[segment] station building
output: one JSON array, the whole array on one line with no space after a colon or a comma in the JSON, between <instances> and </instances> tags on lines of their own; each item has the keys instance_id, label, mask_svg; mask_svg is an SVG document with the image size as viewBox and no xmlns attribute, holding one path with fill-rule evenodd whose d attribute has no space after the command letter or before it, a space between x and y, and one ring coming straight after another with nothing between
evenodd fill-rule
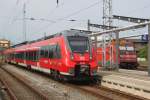
<instances>
[{"instance_id":1,"label":"station building","mask_svg":"<svg viewBox=\"0 0 150 100\"><path fill-rule=\"evenodd\" d=\"M1 49L5 48L9 48L10 46L10 41L5 39L0 39L0 47Z\"/></svg>"}]
</instances>

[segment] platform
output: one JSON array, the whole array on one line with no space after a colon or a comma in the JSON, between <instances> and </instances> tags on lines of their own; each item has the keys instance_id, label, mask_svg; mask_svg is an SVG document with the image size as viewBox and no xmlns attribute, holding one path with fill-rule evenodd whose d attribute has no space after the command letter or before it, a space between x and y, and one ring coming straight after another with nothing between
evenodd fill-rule
<instances>
[{"instance_id":1,"label":"platform","mask_svg":"<svg viewBox=\"0 0 150 100\"><path fill-rule=\"evenodd\" d=\"M102 75L101 84L103 86L104 86L115 89L129 93L143 97L150 99L150 77L148 77L148 73L144 71L139 71L129 70L119 69L118 73L117 71L99 71L98 73L101 77Z\"/></svg>"}]
</instances>

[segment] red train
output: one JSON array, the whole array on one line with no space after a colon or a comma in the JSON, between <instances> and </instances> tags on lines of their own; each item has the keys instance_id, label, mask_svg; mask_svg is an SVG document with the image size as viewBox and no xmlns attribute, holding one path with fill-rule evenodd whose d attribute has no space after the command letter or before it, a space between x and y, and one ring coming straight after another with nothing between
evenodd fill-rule
<instances>
[{"instance_id":1,"label":"red train","mask_svg":"<svg viewBox=\"0 0 150 100\"><path fill-rule=\"evenodd\" d=\"M122 39L121 41L120 39L119 54L119 64L120 68L132 69L136 69L138 67L137 56L135 49L134 51L134 46L132 42L130 42L127 40ZM106 51L105 49L106 55L106 66L109 66L111 62L112 65L115 65L116 61L116 52L115 41L112 41L112 42L111 46L106 46ZM104 54L101 47L99 48L97 48L97 55L98 63L101 67L103 63L103 61Z\"/></svg>"},{"instance_id":2,"label":"red train","mask_svg":"<svg viewBox=\"0 0 150 100\"><path fill-rule=\"evenodd\" d=\"M138 65L139 65L137 59L137 54L135 50L133 49L135 49L132 43L129 42L128 44L127 42L125 46L121 46L119 47L119 51L120 65L121 68L132 69L137 69Z\"/></svg>"},{"instance_id":3,"label":"red train","mask_svg":"<svg viewBox=\"0 0 150 100\"><path fill-rule=\"evenodd\" d=\"M50 36L45 39L41 39L34 41L13 46L11 49L8 49L4 52L7 57L6 56L6 61L20 65L25 66L30 69L35 69L48 73L54 77L56 79L78 80L94 79L97 75L97 69L96 54L91 44L91 43L90 39L86 33L80 31L72 30L62 31L61 33Z\"/></svg>"}]
</instances>

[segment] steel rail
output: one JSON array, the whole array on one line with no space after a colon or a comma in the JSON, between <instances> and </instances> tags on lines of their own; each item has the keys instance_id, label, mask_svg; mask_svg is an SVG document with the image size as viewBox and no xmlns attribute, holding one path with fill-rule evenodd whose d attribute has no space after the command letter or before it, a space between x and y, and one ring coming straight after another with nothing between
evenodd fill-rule
<instances>
[{"instance_id":1,"label":"steel rail","mask_svg":"<svg viewBox=\"0 0 150 100\"><path fill-rule=\"evenodd\" d=\"M13 92L9 87L8 85L3 78L0 78L0 81L4 87L4 88L9 96L11 100L18 100L16 96Z\"/></svg>"},{"instance_id":2,"label":"steel rail","mask_svg":"<svg viewBox=\"0 0 150 100\"><path fill-rule=\"evenodd\" d=\"M9 71L4 68L0 68L6 72L14 78L24 85L30 89L35 93L39 95L43 100L48 100L48 97L46 95L39 91L34 87L30 85L26 79L18 75L13 74Z\"/></svg>"},{"instance_id":3,"label":"steel rail","mask_svg":"<svg viewBox=\"0 0 150 100\"><path fill-rule=\"evenodd\" d=\"M110 96L99 92L99 91L103 91L109 93L107 94L111 94L117 97L118 98L123 98L133 100L149 100L147 99L139 96L131 95L133 94L123 92L116 90L101 86L98 85L100 84L96 84L92 85L94 84L90 85L92 84L88 85L83 85L85 86L81 85L79 85L63 82L61 82L61 84L69 86L73 88L78 89L84 92L86 92L100 98L103 98L105 100L113 100L115 99ZM34 72L30 71L28 72L35 73L35 74L38 72ZM91 89L93 88L93 90L95 89L95 91L94 91L89 90ZM42 73L42 76L45 77L45 73L44 76ZM23 68L23 70L27 70L25 69ZM39 75L41 75L41 74L37 74ZM57 80L56 82L58 82ZM88 89L89 87L90 89Z\"/></svg>"}]
</instances>

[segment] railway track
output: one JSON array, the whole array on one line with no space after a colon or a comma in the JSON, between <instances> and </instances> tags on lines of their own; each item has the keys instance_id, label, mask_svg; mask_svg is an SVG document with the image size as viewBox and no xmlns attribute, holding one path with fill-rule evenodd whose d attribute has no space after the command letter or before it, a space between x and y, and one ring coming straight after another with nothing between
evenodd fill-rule
<instances>
[{"instance_id":1,"label":"railway track","mask_svg":"<svg viewBox=\"0 0 150 100\"><path fill-rule=\"evenodd\" d=\"M12 73L5 69L0 67L0 74L1 80L0 80L3 85L4 85L5 89L7 92L9 96L10 100L48 100L48 99L45 95L41 93L33 87L29 85L27 81L25 81L23 77L15 75L15 73Z\"/></svg>"},{"instance_id":2,"label":"railway track","mask_svg":"<svg viewBox=\"0 0 150 100\"><path fill-rule=\"evenodd\" d=\"M1 87L1 96L2 100L4 99L4 93L3 95L2 90L6 90L4 91L8 94L6 95L10 97L7 97L11 100L17 100L17 98L14 94L13 91L12 91L4 80L5 79L0 78L0 83L2 84ZM0 100L1 100L1 99L0 98Z\"/></svg>"},{"instance_id":3,"label":"railway track","mask_svg":"<svg viewBox=\"0 0 150 100\"><path fill-rule=\"evenodd\" d=\"M66 83L62 82L64 83L60 83L67 86L73 88L83 91L86 93L92 94L93 95L99 98L101 99L99 100L149 100L141 97L140 97L132 95L127 93L121 92L120 91L111 89L104 87L99 86L94 84L95 85L91 84L93 85L89 84L88 85L86 84L87 85L79 84L80 85L76 84L68 83L64 82ZM44 77L42 78L49 81L50 80L48 75L48 77L47 78L45 74L38 74L38 75ZM29 71L29 73L32 73L37 75L37 73L38 72L33 71ZM23 70L27 70L26 69L18 67ZM58 83L58 81L55 81L55 83Z\"/></svg>"},{"instance_id":4,"label":"railway track","mask_svg":"<svg viewBox=\"0 0 150 100\"><path fill-rule=\"evenodd\" d=\"M146 66L139 66L137 69L137 70L142 71L147 71L148 69L148 67Z\"/></svg>"}]
</instances>

